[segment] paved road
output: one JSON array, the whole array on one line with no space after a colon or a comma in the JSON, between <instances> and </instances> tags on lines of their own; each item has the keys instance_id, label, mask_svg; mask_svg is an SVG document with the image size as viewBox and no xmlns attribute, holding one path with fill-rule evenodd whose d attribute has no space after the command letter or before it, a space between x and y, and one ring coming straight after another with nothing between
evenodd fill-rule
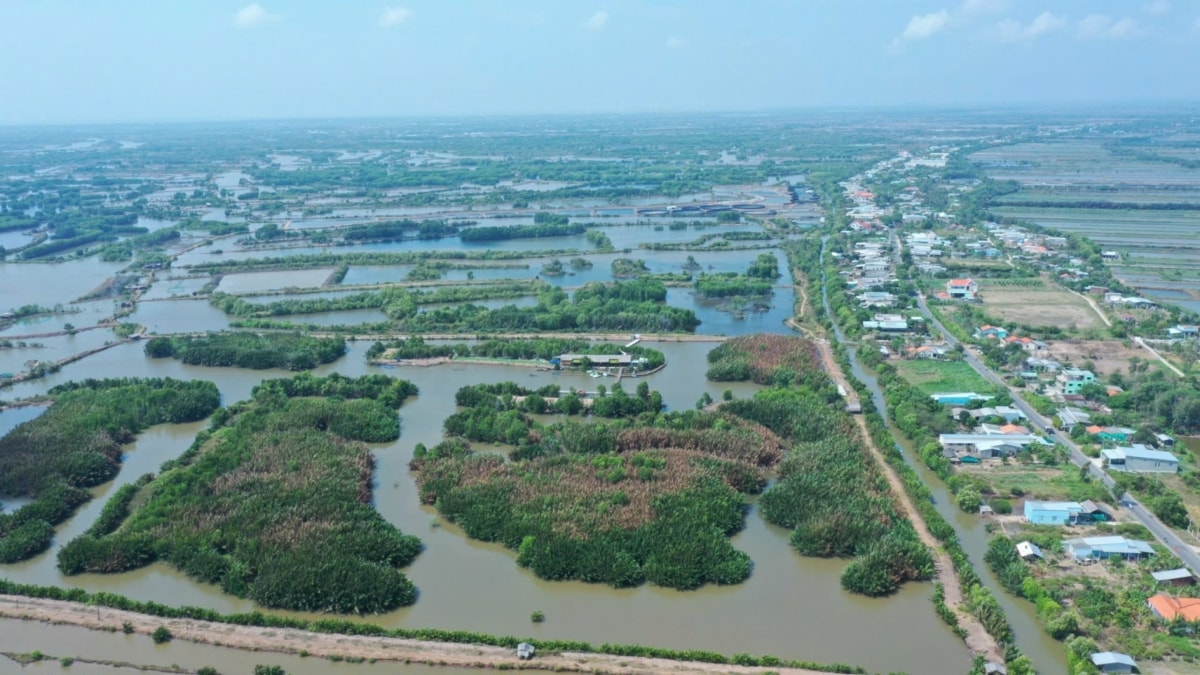
<instances>
[{"instance_id":1,"label":"paved road","mask_svg":"<svg viewBox=\"0 0 1200 675\"><path fill-rule=\"evenodd\" d=\"M1099 480L1111 490L1115 485L1113 478L1082 452L1079 446L1068 437L1054 428L1050 420L1041 415L999 376L982 362L970 348L966 348L963 353L965 361L986 380L1008 390L1015 406L1025 414L1033 427L1068 449L1071 461L1079 467L1086 466L1090 475ZM1120 500L1129 512L1184 563L1193 574L1200 578L1200 556L1177 535L1127 493ZM918 305L927 322L934 327L951 347L961 344L930 311L924 296L918 294ZM893 232L892 239L895 257L899 257L898 241Z\"/></svg>"}]
</instances>

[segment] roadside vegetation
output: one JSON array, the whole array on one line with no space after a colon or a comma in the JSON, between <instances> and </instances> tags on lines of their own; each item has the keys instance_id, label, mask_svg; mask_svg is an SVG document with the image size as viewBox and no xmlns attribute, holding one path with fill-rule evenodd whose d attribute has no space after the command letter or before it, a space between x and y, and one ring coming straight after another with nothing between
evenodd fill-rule
<instances>
[{"instance_id":1,"label":"roadside vegetation","mask_svg":"<svg viewBox=\"0 0 1200 675\"><path fill-rule=\"evenodd\" d=\"M65 521L82 504L92 499L88 489L111 480L119 471L123 449L138 433L155 424L193 422L209 416L219 406L219 394L214 384L203 381L184 382L168 379L89 380L61 385L50 390L51 406L39 416L18 426L0 440L0 494L34 498L33 502L10 513L0 513L0 562L11 563L27 559L47 549L54 534L53 527Z\"/></svg>"},{"instance_id":2,"label":"roadside vegetation","mask_svg":"<svg viewBox=\"0 0 1200 675\"><path fill-rule=\"evenodd\" d=\"M413 384L381 375L317 378L303 374L286 380L268 380L254 388L251 399L222 410L181 459L167 463L159 476L139 487L128 517L108 533L89 532L71 541L58 552L58 567L66 574L123 572L162 559L199 581L217 584L227 593L251 599L266 607L304 611L367 614L387 611L415 602L415 588L400 570L422 550L419 539L401 533L371 507L374 460L366 444L395 440L400 433L396 408L417 390Z\"/></svg>"}]
</instances>

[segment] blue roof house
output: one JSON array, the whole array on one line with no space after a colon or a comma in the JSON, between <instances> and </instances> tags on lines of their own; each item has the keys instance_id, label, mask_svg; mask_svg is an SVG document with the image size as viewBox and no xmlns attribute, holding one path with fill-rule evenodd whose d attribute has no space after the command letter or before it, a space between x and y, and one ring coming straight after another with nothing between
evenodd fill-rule
<instances>
[{"instance_id":1,"label":"blue roof house","mask_svg":"<svg viewBox=\"0 0 1200 675\"><path fill-rule=\"evenodd\" d=\"M1079 520L1083 511L1083 506L1078 502L1057 502L1026 500L1024 504L1024 517L1026 521L1032 524L1059 525L1074 524Z\"/></svg>"}]
</instances>

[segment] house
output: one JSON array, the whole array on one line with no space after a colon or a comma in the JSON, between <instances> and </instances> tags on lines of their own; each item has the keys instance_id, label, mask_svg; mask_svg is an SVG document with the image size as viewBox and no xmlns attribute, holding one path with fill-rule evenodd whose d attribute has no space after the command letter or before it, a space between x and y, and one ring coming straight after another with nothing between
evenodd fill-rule
<instances>
[{"instance_id":1,"label":"house","mask_svg":"<svg viewBox=\"0 0 1200 675\"><path fill-rule=\"evenodd\" d=\"M1136 431L1130 428L1110 426L1096 428L1098 427L1088 427L1088 432L1098 437L1102 442L1123 443L1129 441L1134 435Z\"/></svg>"},{"instance_id":2,"label":"house","mask_svg":"<svg viewBox=\"0 0 1200 675\"><path fill-rule=\"evenodd\" d=\"M1168 451L1153 450L1142 444L1134 444L1127 447L1121 447L1101 450L1101 455L1107 468L1111 470L1133 473L1177 473L1179 469L1179 459Z\"/></svg>"},{"instance_id":3,"label":"house","mask_svg":"<svg viewBox=\"0 0 1200 675\"><path fill-rule=\"evenodd\" d=\"M932 394L930 397L940 404L947 405L965 406L974 401L982 401L989 400L993 397L980 395L973 392L965 392L959 393L942 393Z\"/></svg>"},{"instance_id":4,"label":"house","mask_svg":"<svg viewBox=\"0 0 1200 675\"><path fill-rule=\"evenodd\" d=\"M1101 252L1101 256L1103 260L1112 261L1121 259L1119 252L1110 250L1106 250Z\"/></svg>"},{"instance_id":5,"label":"house","mask_svg":"<svg viewBox=\"0 0 1200 675\"><path fill-rule=\"evenodd\" d=\"M1177 618L1181 618L1187 621L1195 621L1200 620L1200 598L1178 597L1163 593L1159 593L1149 598L1147 603L1153 614L1165 621L1172 621Z\"/></svg>"},{"instance_id":6,"label":"house","mask_svg":"<svg viewBox=\"0 0 1200 675\"><path fill-rule=\"evenodd\" d=\"M632 365L634 361L634 356L627 354L606 355L590 354L572 354L566 353L558 356L558 362L563 366L584 366L589 365L612 366L628 366Z\"/></svg>"},{"instance_id":7,"label":"house","mask_svg":"<svg viewBox=\"0 0 1200 675\"><path fill-rule=\"evenodd\" d=\"M1111 522L1115 521L1115 517L1106 507L1091 500L1086 500L1081 503L1081 513L1078 520L1080 523L1093 522Z\"/></svg>"},{"instance_id":8,"label":"house","mask_svg":"<svg viewBox=\"0 0 1200 675\"><path fill-rule=\"evenodd\" d=\"M1029 434L1002 434L971 433L967 434L939 434L939 442L944 452L953 452L955 456L963 455L981 458L998 458L1014 455L1035 442L1040 443L1044 441L1040 437Z\"/></svg>"},{"instance_id":9,"label":"house","mask_svg":"<svg viewBox=\"0 0 1200 675\"><path fill-rule=\"evenodd\" d=\"M995 662L986 662L984 665L984 675L1009 675L1006 666Z\"/></svg>"},{"instance_id":10,"label":"house","mask_svg":"<svg viewBox=\"0 0 1200 675\"><path fill-rule=\"evenodd\" d=\"M1078 408L1068 407L1058 410L1058 417L1061 423L1062 428L1068 432L1076 426L1081 425L1088 425L1090 421L1090 413L1089 413Z\"/></svg>"},{"instance_id":11,"label":"house","mask_svg":"<svg viewBox=\"0 0 1200 675\"><path fill-rule=\"evenodd\" d=\"M1156 582L1161 585L1178 586L1186 586L1195 584L1196 580L1191 571L1185 568L1178 568L1180 569L1167 570L1152 572L1151 575Z\"/></svg>"},{"instance_id":12,"label":"house","mask_svg":"<svg viewBox=\"0 0 1200 675\"><path fill-rule=\"evenodd\" d=\"M943 346L923 345L918 347L909 347L906 354L910 358L939 360L944 358L949 351Z\"/></svg>"},{"instance_id":13,"label":"house","mask_svg":"<svg viewBox=\"0 0 1200 675\"><path fill-rule=\"evenodd\" d=\"M1027 541L1021 541L1016 546L1016 550L1019 557L1026 561L1031 561L1035 559L1044 561L1044 557L1040 549L1037 545Z\"/></svg>"},{"instance_id":14,"label":"house","mask_svg":"<svg viewBox=\"0 0 1200 675\"><path fill-rule=\"evenodd\" d=\"M909 330L909 325L907 320L901 315L886 314L876 314L873 320L862 321L862 324L864 328L888 332L901 332Z\"/></svg>"},{"instance_id":15,"label":"house","mask_svg":"<svg viewBox=\"0 0 1200 675\"><path fill-rule=\"evenodd\" d=\"M1101 673L1139 673L1141 672L1132 658L1126 654L1115 652L1099 652L1092 654L1091 659L1093 663Z\"/></svg>"},{"instance_id":16,"label":"house","mask_svg":"<svg viewBox=\"0 0 1200 675\"><path fill-rule=\"evenodd\" d=\"M1046 343L1027 337L1011 336L1003 339L1006 344L1019 344L1024 351L1031 352L1036 352L1044 349L1047 347Z\"/></svg>"},{"instance_id":17,"label":"house","mask_svg":"<svg viewBox=\"0 0 1200 675\"><path fill-rule=\"evenodd\" d=\"M1194 325L1186 325L1178 324L1175 326L1167 329L1168 338L1177 339L1193 339L1200 338L1200 326Z\"/></svg>"},{"instance_id":18,"label":"house","mask_svg":"<svg viewBox=\"0 0 1200 675\"><path fill-rule=\"evenodd\" d=\"M1154 551L1150 544L1144 541L1130 540L1122 536L1102 536L1098 537L1087 537L1065 540L1063 544L1065 552L1076 560L1119 558L1127 560L1138 560L1146 556L1155 555Z\"/></svg>"},{"instance_id":19,"label":"house","mask_svg":"<svg viewBox=\"0 0 1200 675\"><path fill-rule=\"evenodd\" d=\"M1018 409L1010 406L997 406L995 407L985 407L974 410L967 411L973 418L977 419L992 417L1000 417L1010 423L1027 419L1025 414Z\"/></svg>"},{"instance_id":20,"label":"house","mask_svg":"<svg viewBox=\"0 0 1200 675\"><path fill-rule=\"evenodd\" d=\"M1002 340L1007 338L1008 334L1007 330L1001 327L989 325L983 325L975 333L973 337L977 339L997 339Z\"/></svg>"},{"instance_id":21,"label":"house","mask_svg":"<svg viewBox=\"0 0 1200 675\"><path fill-rule=\"evenodd\" d=\"M978 284L973 280L968 277L963 279L952 279L948 281L946 286L948 295L953 299L965 299L970 300L975 298L978 293Z\"/></svg>"},{"instance_id":22,"label":"house","mask_svg":"<svg viewBox=\"0 0 1200 675\"><path fill-rule=\"evenodd\" d=\"M1055 502L1045 501L1026 500L1023 507L1023 514L1026 522L1033 524L1058 525L1076 524L1081 518L1083 509L1079 502L1069 502L1059 501Z\"/></svg>"},{"instance_id":23,"label":"house","mask_svg":"<svg viewBox=\"0 0 1200 675\"><path fill-rule=\"evenodd\" d=\"M1039 372L1043 372L1054 373L1060 370L1062 366L1059 362L1052 359L1041 358L1037 357L1030 357L1025 359L1025 366L1031 370Z\"/></svg>"},{"instance_id":24,"label":"house","mask_svg":"<svg viewBox=\"0 0 1200 675\"><path fill-rule=\"evenodd\" d=\"M516 653L519 659L524 660L529 660L533 658L535 654L535 648L531 643L522 642L517 647Z\"/></svg>"},{"instance_id":25,"label":"house","mask_svg":"<svg viewBox=\"0 0 1200 675\"><path fill-rule=\"evenodd\" d=\"M1160 433L1154 435L1158 446L1163 447L1173 447L1176 443L1175 439L1168 435Z\"/></svg>"},{"instance_id":26,"label":"house","mask_svg":"<svg viewBox=\"0 0 1200 675\"><path fill-rule=\"evenodd\" d=\"M886 292L869 291L862 293L859 297L860 305L864 307L889 307L895 303L896 298L893 294Z\"/></svg>"},{"instance_id":27,"label":"house","mask_svg":"<svg viewBox=\"0 0 1200 675\"><path fill-rule=\"evenodd\" d=\"M1095 375L1091 371L1073 368L1063 370L1058 376L1057 379L1064 394L1077 394L1082 387L1095 382Z\"/></svg>"}]
</instances>

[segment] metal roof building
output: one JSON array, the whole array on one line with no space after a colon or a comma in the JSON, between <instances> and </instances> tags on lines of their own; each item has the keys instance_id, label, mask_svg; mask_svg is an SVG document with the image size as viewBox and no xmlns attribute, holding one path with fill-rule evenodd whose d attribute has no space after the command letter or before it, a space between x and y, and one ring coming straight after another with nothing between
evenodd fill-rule
<instances>
[{"instance_id":1,"label":"metal roof building","mask_svg":"<svg viewBox=\"0 0 1200 675\"><path fill-rule=\"evenodd\" d=\"M1139 673L1140 671L1132 658L1126 654L1115 652L1098 652L1091 656L1092 663L1103 673Z\"/></svg>"}]
</instances>

